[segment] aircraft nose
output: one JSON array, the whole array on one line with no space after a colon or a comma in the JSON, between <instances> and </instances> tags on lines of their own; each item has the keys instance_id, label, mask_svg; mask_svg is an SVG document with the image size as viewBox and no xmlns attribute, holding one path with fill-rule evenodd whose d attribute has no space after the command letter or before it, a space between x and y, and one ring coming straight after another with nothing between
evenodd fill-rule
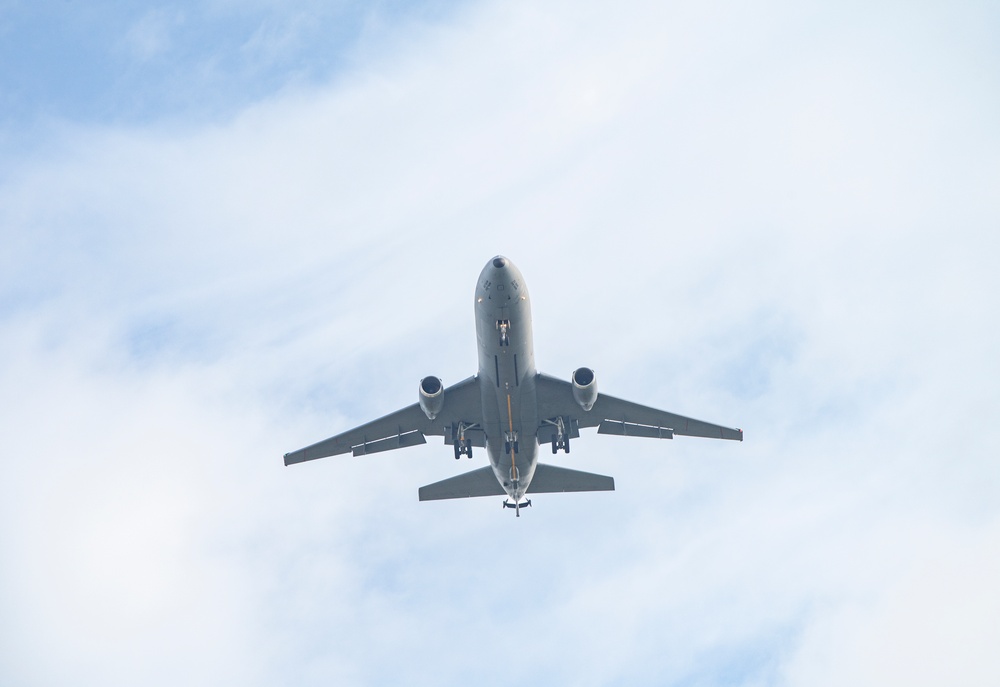
<instances>
[{"instance_id":1,"label":"aircraft nose","mask_svg":"<svg viewBox=\"0 0 1000 687\"><path fill-rule=\"evenodd\" d=\"M477 291L478 302L482 303L488 300L492 301L501 300L505 302L515 297L520 297L522 301L527 298L520 272L511 260L502 255L496 255L486 263L480 275Z\"/></svg>"}]
</instances>

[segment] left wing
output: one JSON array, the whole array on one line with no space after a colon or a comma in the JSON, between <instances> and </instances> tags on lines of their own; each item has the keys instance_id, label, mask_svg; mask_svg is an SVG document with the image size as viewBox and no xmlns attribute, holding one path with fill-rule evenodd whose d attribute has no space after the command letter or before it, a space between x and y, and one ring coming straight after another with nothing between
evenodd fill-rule
<instances>
[{"instance_id":1,"label":"left wing","mask_svg":"<svg viewBox=\"0 0 1000 687\"><path fill-rule=\"evenodd\" d=\"M599 393L592 409L586 412L574 401L571 383L539 373L536 381L538 398L539 416L545 421L559 417L567 424L573 437L575 428L598 427L598 433L626 436L634 436L671 439L675 435L682 435L743 441L743 430L706 422L645 406ZM540 430L539 441L544 440ZM543 427L551 427L550 422Z\"/></svg>"},{"instance_id":2,"label":"left wing","mask_svg":"<svg viewBox=\"0 0 1000 687\"><path fill-rule=\"evenodd\" d=\"M443 390L444 406L434 420L430 420L417 403L375 420L304 448L285 454L283 464L288 465L349 452L356 456L426 443L425 435L445 436L449 443L460 422L468 426L481 422L482 416L482 403L477 378L474 376ZM473 445L484 446L485 442L482 430L467 430L467 437Z\"/></svg>"}]
</instances>

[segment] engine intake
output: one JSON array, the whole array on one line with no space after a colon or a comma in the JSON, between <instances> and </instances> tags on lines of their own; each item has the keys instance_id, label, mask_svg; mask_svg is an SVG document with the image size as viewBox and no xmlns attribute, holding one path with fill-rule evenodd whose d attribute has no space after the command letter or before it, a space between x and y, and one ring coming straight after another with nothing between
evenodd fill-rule
<instances>
[{"instance_id":1,"label":"engine intake","mask_svg":"<svg viewBox=\"0 0 1000 687\"><path fill-rule=\"evenodd\" d=\"M419 404L421 408L430 420L434 420L437 415L443 408L444 401L443 390L443 385L440 379L436 377L430 376L422 379L419 385Z\"/></svg>"},{"instance_id":2,"label":"engine intake","mask_svg":"<svg viewBox=\"0 0 1000 687\"><path fill-rule=\"evenodd\" d=\"M591 368L581 367L573 372L572 379L572 391L574 398L584 411L590 411L597 399L598 395L596 380L596 375Z\"/></svg>"}]
</instances>

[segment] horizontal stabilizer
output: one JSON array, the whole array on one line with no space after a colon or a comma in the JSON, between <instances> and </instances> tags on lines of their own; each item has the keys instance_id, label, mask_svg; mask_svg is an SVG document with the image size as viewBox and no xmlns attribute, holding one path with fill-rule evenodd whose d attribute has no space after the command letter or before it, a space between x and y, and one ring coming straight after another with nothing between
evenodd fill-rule
<instances>
[{"instance_id":1,"label":"horizontal stabilizer","mask_svg":"<svg viewBox=\"0 0 1000 687\"><path fill-rule=\"evenodd\" d=\"M478 469L419 488L419 501L505 495L506 493L495 476L491 466Z\"/></svg>"},{"instance_id":2,"label":"horizontal stabilizer","mask_svg":"<svg viewBox=\"0 0 1000 687\"><path fill-rule=\"evenodd\" d=\"M532 494L545 493L600 491L614 491L614 479L611 477L543 464L537 464L533 477L527 491Z\"/></svg>"}]
</instances>

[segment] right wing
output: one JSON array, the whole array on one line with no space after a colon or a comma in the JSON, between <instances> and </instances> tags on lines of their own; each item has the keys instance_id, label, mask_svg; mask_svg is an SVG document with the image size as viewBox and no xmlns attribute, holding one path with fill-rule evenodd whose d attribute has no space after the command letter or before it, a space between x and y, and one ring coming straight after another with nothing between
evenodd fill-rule
<instances>
[{"instance_id":1,"label":"right wing","mask_svg":"<svg viewBox=\"0 0 1000 687\"><path fill-rule=\"evenodd\" d=\"M474 376L444 389L444 406L434 420L430 420L417 403L378 419L301 449L285 454L283 464L288 465L349 452L356 456L426 443L425 435L445 436L449 441L458 424L475 425L482 420L482 403L477 378ZM485 446L485 440L482 430L467 430L467 437L474 446Z\"/></svg>"},{"instance_id":2,"label":"right wing","mask_svg":"<svg viewBox=\"0 0 1000 687\"><path fill-rule=\"evenodd\" d=\"M743 433L741 429L725 427L642 405L600 393L591 411L584 411L573 397L571 383L540 373L536 379L538 396L539 416L544 419L560 417L569 423L571 433L575 428L598 427L598 433L617 435L659 438L671 438L675 435L693 436L743 441Z\"/></svg>"}]
</instances>

